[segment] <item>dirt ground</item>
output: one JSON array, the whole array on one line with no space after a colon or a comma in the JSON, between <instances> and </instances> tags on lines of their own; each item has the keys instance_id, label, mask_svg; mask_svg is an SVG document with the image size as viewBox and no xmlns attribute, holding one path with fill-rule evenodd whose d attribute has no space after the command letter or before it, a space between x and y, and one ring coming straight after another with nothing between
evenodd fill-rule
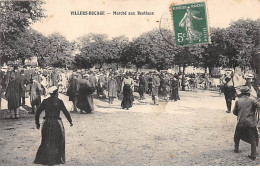
<instances>
[{"instance_id":1,"label":"dirt ground","mask_svg":"<svg viewBox=\"0 0 260 169\"><path fill-rule=\"evenodd\" d=\"M66 165L86 165L90 166L119 165L143 165L170 166L211 165L227 166L234 165L260 165L260 147L257 148L258 158L254 161L249 159L247 156L250 152L250 145L242 141L240 144L240 152L237 154L233 152L233 138L236 122L236 117L231 113L227 115L226 110L224 97L213 91L200 91L197 93L180 91L181 100L177 102L166 102L161 100L160 105L152 105L151 97L147 95L145 101L139 101L136 97L133 108L126 110L121 109L119 99L113 105L109 105L107 100L94 100L95 104L95 110L93 114L87 114L71 113L74 125L71 128L63 114L62 117L66 133ZM2 99L2 111L0 121L0 165L34 165L33 161L41 141L41 132L35 128L34 115L28 114L21 107L21 118L17 120L8 118L9 116L6 109L7 105L6 101ZM72 105L64 95L58 96L64 101L68 110L71 110ZM43 112L40 120L42 123ZM29 99L27 99L27 105L29 105Z\"/></svg>"}]
</instances>

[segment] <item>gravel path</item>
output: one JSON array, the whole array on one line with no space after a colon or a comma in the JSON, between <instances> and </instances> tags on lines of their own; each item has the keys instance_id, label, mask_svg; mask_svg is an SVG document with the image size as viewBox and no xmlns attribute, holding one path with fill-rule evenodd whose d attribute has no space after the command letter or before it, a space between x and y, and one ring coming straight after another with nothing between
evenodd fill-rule
<instances>
[{"instance_id":1,"label":"gravel path","mask_svg":"<svg viewBox=\"0 0 260 169\"><path fill-rule=\"evenodd\" d=\"M134 107L129 110L122 110L120 107L120 101L116 100L114 105L110 106L106 100L95 100L95 104L96 108L94 114L87 114L71 113L74 125L72 128L62 114L66 135L66 165L161 165L165 166L172 165L222 165L260 165L260 151L257 147L258 157L254 162L248 158L246 154L250 154L250 145L242 141L240 147L240 153L237 154L233 152L233 138L236 122L236 116L225 113L225 104L224 97L213 91L197 92L199 93L185 92L180 92L181 101L175 102L168 102L161 101L159 105L151 105L151 98L147 95L147 99L141 102L137 98ZM0 121L0 165L33 165L33 161L41 140L40 130L36 129L34 123L34 116L27 113L21 108L21 118L17 120L12 119L8 119L8 114L6 110L2 110ZM70 111L72 104L65 95L59 95ZM2 109L6 109L6 101L2 100Z\"/></svg>"}]
</instances>

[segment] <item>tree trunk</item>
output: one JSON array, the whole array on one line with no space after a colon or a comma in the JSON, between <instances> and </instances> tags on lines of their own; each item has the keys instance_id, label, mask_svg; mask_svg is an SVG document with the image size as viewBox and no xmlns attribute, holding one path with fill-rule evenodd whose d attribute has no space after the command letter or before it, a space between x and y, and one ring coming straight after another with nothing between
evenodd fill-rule
<instances>
[{"instance_id":1,"label":"tree trunk","mask_svg":"<svg viewBox=\"0 0 260 169\"><path fill-rule=\"evenodd\" d=\"M185 70L186 66L187 65L183 64L183 73L182 71L183 75L185 74Z\"/></svg>"},{"instance_id":2,"label":"tree trunk","mask_svg":"<svg viewBox=\"0 0 260 169\"><path fill-rule=\"evenodd\" d=\"M259 89L260 87L260 51L259 51L256 56L255 62L255 66L257 77L256 78L256 82L258 89L257 93L257 97L260 98L260 93Z\"/></svg>"},{"instance_id":3,"label":"tree trunk","mask_svg":"<svg viewBox=\"0 0 260 169\"><path fill-rule=\"evenodd\" d=\"M213 76L212 75L212 71L213 67L211 66L209 66L209 77Z\"/></svg>"}]
</instances>

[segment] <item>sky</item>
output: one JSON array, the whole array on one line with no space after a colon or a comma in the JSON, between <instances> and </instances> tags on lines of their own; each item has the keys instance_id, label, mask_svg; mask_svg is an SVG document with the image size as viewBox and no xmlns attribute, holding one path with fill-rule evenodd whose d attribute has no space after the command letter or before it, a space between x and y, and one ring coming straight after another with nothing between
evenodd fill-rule
<instances>
[{"instance_id":1,"label":"sky","mask_svg":"<svg viewBox=\"0 0 260 169\"><path fill-rule=\"evenodd\" d=\"M107 34L110 38L124 35L131 39L140 35L143 33L159 27L159 22L163 17L161 27L169 27L171 24L169 9L170 3L184 3L180 0L45 0L46 4L42 7L45 9L45 13L48 17L41 20L41 21L34 23L31 27L47 36L52 33L57 32L65 36L70 42L83 35L91 33L98 33ZM249 18L254 20L260 17L260 0L207 0L209 27L228 27L231 22L242 18L246 19ZM132 12L141 11L154 12L154 15L133 15L135 16L127 15L116 15L108 14L99 16L81 15L71 15L71 11L105 11L106 13L110 13L123 11Z\"/></svg>"}]
</instances>

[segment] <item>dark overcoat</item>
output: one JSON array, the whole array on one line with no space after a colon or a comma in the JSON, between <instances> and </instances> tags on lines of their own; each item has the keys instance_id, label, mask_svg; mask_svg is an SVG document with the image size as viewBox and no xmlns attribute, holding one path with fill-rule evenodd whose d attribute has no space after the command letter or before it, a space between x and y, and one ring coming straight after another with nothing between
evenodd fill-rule
<instances>
[{"instance_id":1,"label":"dark overcoat","mask_svg":"<svg viewBox=\"0 0 260 169\"><path fill-rule=\"evenodd\" d=\"M6 91L5 96L8 102L8 108L9 110L13 110L19 108L21 104L21 100L20 98L22 90L22 87L20 82L15 79L11 81L10 81L7 87Z\"/></svg>"}]
</instances>

